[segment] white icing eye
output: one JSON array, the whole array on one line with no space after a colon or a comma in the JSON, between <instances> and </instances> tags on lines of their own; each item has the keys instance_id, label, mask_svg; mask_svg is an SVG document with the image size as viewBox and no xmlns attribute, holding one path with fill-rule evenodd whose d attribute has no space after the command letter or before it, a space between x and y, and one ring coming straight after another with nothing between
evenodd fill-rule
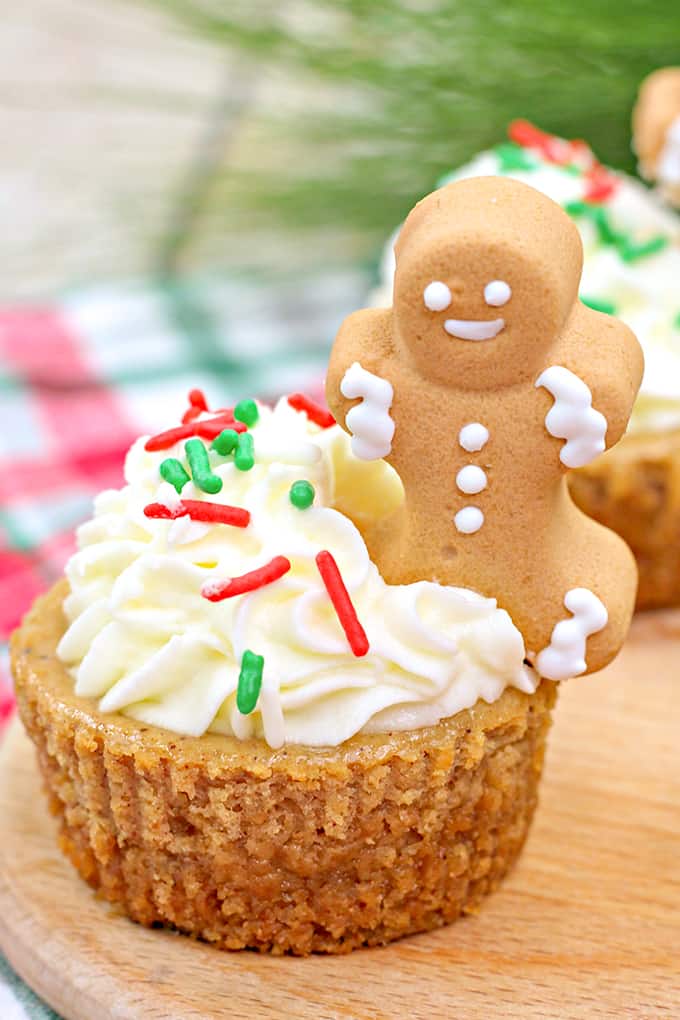
<instances>
[{"instance_id":1,"label":"white icing eye","mask_svg":"<svg viewBox=\"0 0 680 1020\"><path fill-rule=\"evenodd\" d=\"M424 304L430 311L442 311L450 305L452 298L449 287L444 283L440 281L432 281L425 289L423 293Z\"/></svg>"},{"instance_id":2,"label":"white icing eye","mask_svg":"<svg viewBox=\"0 0 680 1020\"><path fill-rule=\"evenodd\" d=\"M487 284L484 289L484 298L487 305L495 307L499 307L505 305L509 300L512 294L511 287L505 282L498 279Z\"/></svg>"}]
</instances>

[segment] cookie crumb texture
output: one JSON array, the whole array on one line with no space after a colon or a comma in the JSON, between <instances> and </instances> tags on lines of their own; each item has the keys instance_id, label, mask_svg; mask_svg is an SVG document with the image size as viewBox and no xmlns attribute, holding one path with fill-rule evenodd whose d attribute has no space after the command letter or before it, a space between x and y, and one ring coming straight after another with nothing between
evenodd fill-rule
<instances>
[{"instance_id":1,"label":"cookie crumb texture","mask_svg":"<svg viewBox=\"0 0 680 1020\"><path fill-rule=\"evenodd\" d=\"M186 738L114 715L98 714L94 701L74 696L71 681L54 653L65 624L60 605L66 590L62 582L38 602L13 640L13 661L21 716L36 749L52 812L59 818L61 847L80 873L98 892L143 925L166 924L226 949L252 948L277 953L343 952L441 926L476 909L484 896L496 888L521 851L534 812L555 685L544 681L532 697L509 688L495 705L480 704L438 725L417 732L359 736L337 748L314 749L291 746L274 752L261 742L241 742L221 736Z\"/></svg>"},{"instance_id":2,"label":"cookie crumb texture","mask_svg":"<svg viewBox=\"0 0 680 1020\"><path fill-rule=\"evenodd\" d=\"M588 515L619 534L629 545L636 558L639 574L637 610L680 605L680 543L676 540L680 530L680 429L664 435L643 433L626 435L619 445L599 458L592 464L570 475L569 486L575 502Z\"/></svg>"}]
</instances>

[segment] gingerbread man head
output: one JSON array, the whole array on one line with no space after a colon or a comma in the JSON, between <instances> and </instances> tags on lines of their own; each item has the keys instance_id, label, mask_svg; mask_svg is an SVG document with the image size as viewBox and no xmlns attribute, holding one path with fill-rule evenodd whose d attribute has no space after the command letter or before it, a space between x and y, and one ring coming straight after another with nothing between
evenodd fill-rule
<instances>
[{"instance_id":1,"label":"gingerbread man head","mask_svg":"<svg viewBox=\"0 0 680 1020\"><path fill-rule=\"evenodd\" d=\"M394 331L410 353L424 379L464 389L479 390L502 388L534 377L548 350L574 308L582 267L582 246L576 226L552 200L513 180L490 176L455 182L429 195L412 210L403 227L395 248Z\"/></svg>"}]
</instances>

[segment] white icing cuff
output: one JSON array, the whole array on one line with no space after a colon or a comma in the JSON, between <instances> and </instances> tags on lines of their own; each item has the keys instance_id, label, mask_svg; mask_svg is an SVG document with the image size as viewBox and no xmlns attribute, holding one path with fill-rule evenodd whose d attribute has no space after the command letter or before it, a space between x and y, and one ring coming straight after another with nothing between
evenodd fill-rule
<instances>
[{"instance_id":1,"label":"white icing cuff","mask_svg":"<svg viewBox=\"0 0 680 1020\"><path fill-rule=\"evenodd\" d=\"M657 162L656 174L661 183L675 187L680 185L680 116L671 123L666 133L664 144Z\"/></svg>"},{"instance_id":2,"label":"white icing cuff","mask_svg":"<svg viewBox=\"0 0 680 1020\"><path fill-rule=\"evenodd\" d=\"M567 679L582 674L586 669L586 642L588 637L604 629L608 622L608 612L601 600L589 590L584 588L575 588L566 593L563 604L572 615L569 619L559 621L554 627L549 645L538 654L536 665L539 675L554 681Z\"/></svg>"},{"instance_id":3,"label":"white icing cuff","mask_svg":"<svg viewBox=\"0 0 680 1020\"><path fill-rule=\"evenodd\" d=\"M372 460L386 458L391 451L391 444L395 429L395 424L389 413L394 397L394 392L391 383L363 368L359 362L354 362L346 372L340 385L341 393L348 399L361 398L361 403L351 408L346 417L346 425L352 436L352 450L356 457L363 460Z\"/></svg>"},{"instance_id":4,"label":"white icing cuff","mask_svg":"<svg viewBox=\"0 0 680 1020\"><path fill-rule=\"evenodd\" d=\"M592 394L588 386L575 374L563 366L552 366L544 371L536 381L535 386L546 388L555 401L545 418L546 428L550 435L567 441L560 451L560 460L566 467L577 468L587 465L606 448L605 438L607 429L607 422L604 416L592 407Z\"/></svg>"}]
</instances>

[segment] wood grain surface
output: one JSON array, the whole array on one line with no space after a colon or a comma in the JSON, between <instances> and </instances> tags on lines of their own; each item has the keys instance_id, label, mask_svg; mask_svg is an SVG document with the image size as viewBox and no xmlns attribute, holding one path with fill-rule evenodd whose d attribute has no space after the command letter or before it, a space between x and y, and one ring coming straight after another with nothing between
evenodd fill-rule
<instances>
[{"instance_id":1,"label":"wood grain surface","mask_svg":"<svg viewBox=\"0 0 680 1020\"><path fill-rule=\"evenodd\" d=\"M19 973L68 1020L205 1020L227 1017L237 1020L356 1020L465 1018L680 1018L680 613L665 613L636 619L629 643L616 663L598 676L565 684L560 695L537 820L519 867L478 916L433 934L412 938L383 949L358 951L346 957L297 959L264 957L251 953L225 954L170 932L145 930L112 913L80 880L55 848L55 824L46 814L31 749L17 724L5 742L0 763L0 946Z\"/></svg>"}]
</instances>

